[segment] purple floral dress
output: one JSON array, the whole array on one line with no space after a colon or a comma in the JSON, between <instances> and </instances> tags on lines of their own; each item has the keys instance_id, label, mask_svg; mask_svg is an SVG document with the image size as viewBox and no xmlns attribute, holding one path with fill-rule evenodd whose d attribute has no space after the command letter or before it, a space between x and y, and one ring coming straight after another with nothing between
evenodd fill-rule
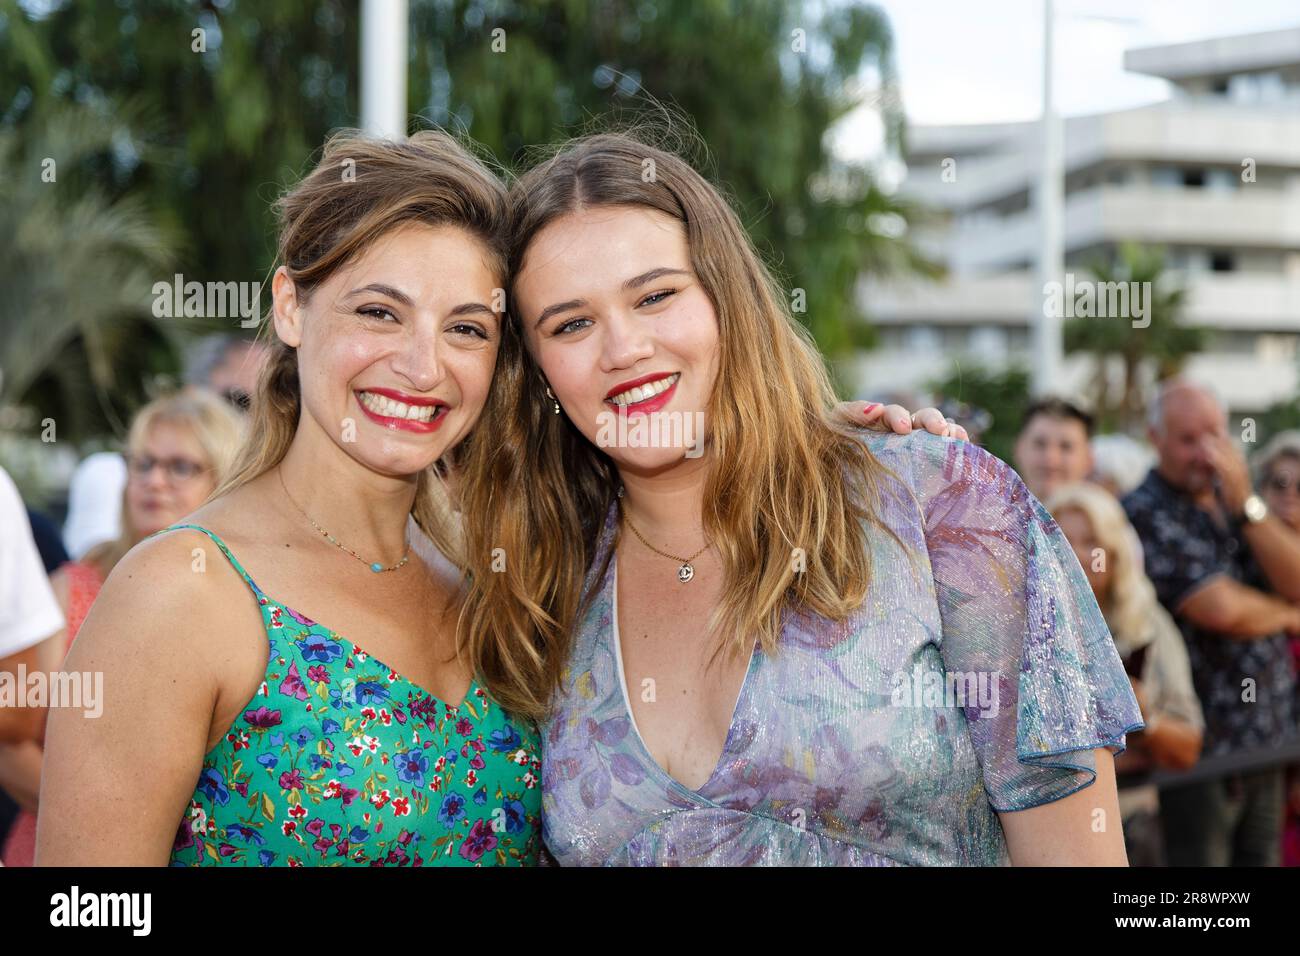
<instances>
[{"instance_id":1,"label":"purple floral dress","mask_svg":"<svg viewBox=\"0 0 1300 956\"><path fill-rule=\"evenodd\" d=\"M1126 733L1143 727L1136 701L1100 610L1064 534L1008 465L977 446L924 433L864 437L869 449L902 481L886 480L880 516L909 549L872 528L873 575L866 600L849 619L838 624L808 613L788 614L774 656L756 649L742 687L721 758L698 792L676 781L651 758L634 725L619 663L614 562L595 580L616 534L616 509L608 512L588 586L599 590L577 629L574 650L554 712L543 725L543 836L552 855L563 865L998 865L1010 862L998 813L1021 810L1066 797L1095 780L1094 747L1123 752Z\"/></svg>"}]
</instances>

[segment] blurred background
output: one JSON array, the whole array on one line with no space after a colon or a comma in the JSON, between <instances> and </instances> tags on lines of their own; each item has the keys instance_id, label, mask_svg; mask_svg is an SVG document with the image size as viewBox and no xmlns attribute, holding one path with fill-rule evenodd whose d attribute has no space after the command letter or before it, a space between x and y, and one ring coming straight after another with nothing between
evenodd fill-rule
<instances>
[{"instance_id":1,"label":"blurred background","mask_svg":"<svg viewBox=\"0 0 1300 956\"><path fill-rule=\"evenodd\" d=\"M725 190L833 370L842 397L938 406L1017 471L1060 521L1111 629L1148 725L1117 764L1126 847L1134 865L1300 865L1300 234L1300 11L1293 0L879 0L262 0L0 0L0 466L17 484L45 570L55 573L70 641L111 566L138 540L198 507L220 478L221 417L249 403L262 353L253 340L274 258L273 200L307 171L330 130L358 126L389 137L436 125L471 137L506 174L527 165L531 148L666 107L688 117L700 139L688 157ZM0 837L9 831L9 859L31 859L36 791L9 783L0 793ZM131 488L173 491L173 513L151 525L131 513ZM1161 382L1177 377L1215 390L1168 389L1153 450L1144 423ZM164 458L149 442L188 428L191 458ZM1130 290L1126 304L1087 314L1104 288ZM1218 506L1194 497L1196 476L1215 481ZM1236 840L1231 853L1206 841L1211 822ZM1258 706L1235 686L1242 674L1264 687ZM1188 570L1192 543L1223 559ZM1182 598L1202 587L1219 595L1202 611ZM1183 426L1203 447L1188 453L1176 437Z\"/></svg>"},{"instance_id":2,"label":"blurred background","mask_svg":"<svg viewBox=\"0 0 1300 956\"><path fill-rule=\"evenodd\" d=\"M1112 2L1108 0L886 3L689 0L378 1L372 60L406 60L388 112L468 133L509 170L526 161L527 147L577 132L591 119L646 107L647 94L690 115L708 149L696 158L731 195L763 253L792 290L803 290L795 310L834 367L844 396L940 404L1007 460L1029 397L1049 390L1091 409L1101 430L1141 435L1141 411L1155 380L1184 369L1218 386L1233 417L1258 421L1257 440L1300 421L1296 343L1300 322L1300 15L1290 2ZM0 0L0 285L0 460L30 501L60 516L70 469L89 452L118 445L133 412L154 393L221 359L210 333L252 336L237 317L154 314L157 282L262 283L273 261L272 198L304 171L330 129L363 124L362 77L395 64L363 62L362 4L354 1ZM1153 282L1152 323L1138 334L1124 321L1042 319L1042 280L1065 270L1079 277Z\"/></svg>"}]
</instances>

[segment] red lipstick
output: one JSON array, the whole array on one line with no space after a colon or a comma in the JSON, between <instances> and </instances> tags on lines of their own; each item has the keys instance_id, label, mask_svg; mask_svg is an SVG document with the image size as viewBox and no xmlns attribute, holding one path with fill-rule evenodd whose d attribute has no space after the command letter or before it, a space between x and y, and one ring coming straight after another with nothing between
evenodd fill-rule
<instances>
[{"instance_id":1,"label":"red lipstick","mask_svg":"<svg viewBox=\"0 0 1300 956\"><path fill-rule=\"evenodd\" d=\"M619 384L610 390L605 397L605 402L617 410L629 416L636 414L650 414L659 410L666 406L674 395L680 379L663 392L643 401L625 405L618 405L612 401L612 397L633 388L660 381L672 377L675 373L653 373Z\"/></svg>"},{"instance_id":2,"label":"red lipstick","mask_svg":"<svg viewBox=\"0 0 1300 956\"><path fill-rule=\"evenodd\" d=\"M411 395L392 389L377 387L356 390L355 395L357 403L366 417L386 428L425 434L436 431L447 416L445 409L449 408L447 403L437 399ZM434 417L430 421L414 420L381 414L367 407L361 397L362 393L367 393L417 407L435 407Z\"/></svg>"}]
</instances>

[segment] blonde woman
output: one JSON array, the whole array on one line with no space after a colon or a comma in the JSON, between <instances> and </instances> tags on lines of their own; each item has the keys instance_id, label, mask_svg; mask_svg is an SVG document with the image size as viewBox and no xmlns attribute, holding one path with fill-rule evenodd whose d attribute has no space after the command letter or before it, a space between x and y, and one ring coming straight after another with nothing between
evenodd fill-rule
<instances>
[{"instance_id":1,"label":"blonde woman","mask_svg":"<svg viewBox=\"0 0 1300 956\"><path fill-rule=\"evenodd\" d=\"M1268 507L1288 529L1300 535L1300 431L1288 430L1276 434L1251 460L1256 486ZM1284 814L1281 862L1283 866L1300 866L1300 765L1291 765L1286 769ZM1289 641L1293 664L1300 673L1300 638L1292 637ZM1261 569L1256 568L1253 585L1271 591Z\"/></svg>"},{"instance_id":2,"label":"blonde woman","mask_svg":"<svg viewBox=\"0 0 1300 956\"><path fill-rule=\"evenodd\" d=\"M1287 430L1274 435L1252 458L1251 467L1255 481L1270 510L1291 530L1300 533L1300 430Z\"/></svg>"},{"instance_id":3,"label":"blonde woman","mask_svg":"<svg viewBox=\"0 0 1300 956\"><path fill-rule=\"evenodd\" d=\"M709 183L678 157L618 133L582 138L524 175L512 189L511 296L497 379L465 467L463 508L473 580L461 631L477 667L510 708L543 719L545 840L560 864L1124 864L1121 829L1095 827L1096 811L1118 820L1112 756L1142 720L1096 601L1062 534L1009 466L976 447L932 435L863 437L834 423L828 376L732 211ZM701 440L647 442L630 436L663 434L703 418Z\"/></svg>"},{"instance_id":4,"label":"blonde woman","mask_svg":"<svg viewBox=\"0 0 1300 956\"><path fill-rule=\"evenodd\" d=\"M1088 483L1076 483L1062 488L1046 503L1074 551L1109 626L1147 726L1133 741L1133 748L1116 761L1119 772L1161 768L1187 769L1199 759L1205 723L1194 688L1186 646L1177 626L1161 606L1134 550L1132 529L1118 501L1104 489ZM1154 785L1120 790L1119 801L1130 862L1134 865L1165 866L1164 843L1159 827L1159 798Z\"/></svg>"},{"instance_id":5,"label":"blonde woman","mask_svg":"<svg viewBox=\"0 0 1300 956\"><path fill-rule=\"evenodd\" d=\"M51 582L67 623L63 638L49 642L43 650L53 658L42 663L46 672L57 671L105 580L122 557L140 541L198 509L230 471L241 440L242 420L224 401L206 391L188 390L153 400L136 412L126 440L128 477L123 496L123 529L118 539L94 547L81 560L69 562L51 574ZM24 812L16 819L5 842L3 860L6 866L32 866L35 852L36 812L42 756L37 743L0 749L0 782L23 804Z\"/></svg>"}]
</instances>

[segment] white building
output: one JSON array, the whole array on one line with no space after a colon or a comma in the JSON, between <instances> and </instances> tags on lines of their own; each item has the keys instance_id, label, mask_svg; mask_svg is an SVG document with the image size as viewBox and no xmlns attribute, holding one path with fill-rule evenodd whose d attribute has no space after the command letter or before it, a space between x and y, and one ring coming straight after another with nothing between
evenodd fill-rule
<instances>
[{"instance_id":1,"label":"white building","mask_svg":"<svg viewBox=\"0 0 1300 956\"><path fill-rule=\"evenodd\" d=\"M1299 387L1297 342L1300 338L1300 28L1127 51L1125 68L1169 80L1174 98L1148 107L1064 120L1064 242L1066 271L1088 279L1087 262L1128 240L1161 246L1190 293L1183 321L1213 329L1207 350L1188 363L1189 375L1215 383L1235 413L1253 413L1294 395ZM1030 318L1043 299L1035 271L1039 226L1031 195L1040 156L1038 123L910 127L904 192L942 212L943 226L916 235L922 246L948 266L950 275L944 282L887 286L865 279L858 290L863 311L881 332L881 348L860 356L853 371L870 394L916 387L951 370L954 357L996 367L1010 360L1030 364ZM1059 393L1087 399L1092 359L1070 355Z\"/></svg>"}]
</instances>

